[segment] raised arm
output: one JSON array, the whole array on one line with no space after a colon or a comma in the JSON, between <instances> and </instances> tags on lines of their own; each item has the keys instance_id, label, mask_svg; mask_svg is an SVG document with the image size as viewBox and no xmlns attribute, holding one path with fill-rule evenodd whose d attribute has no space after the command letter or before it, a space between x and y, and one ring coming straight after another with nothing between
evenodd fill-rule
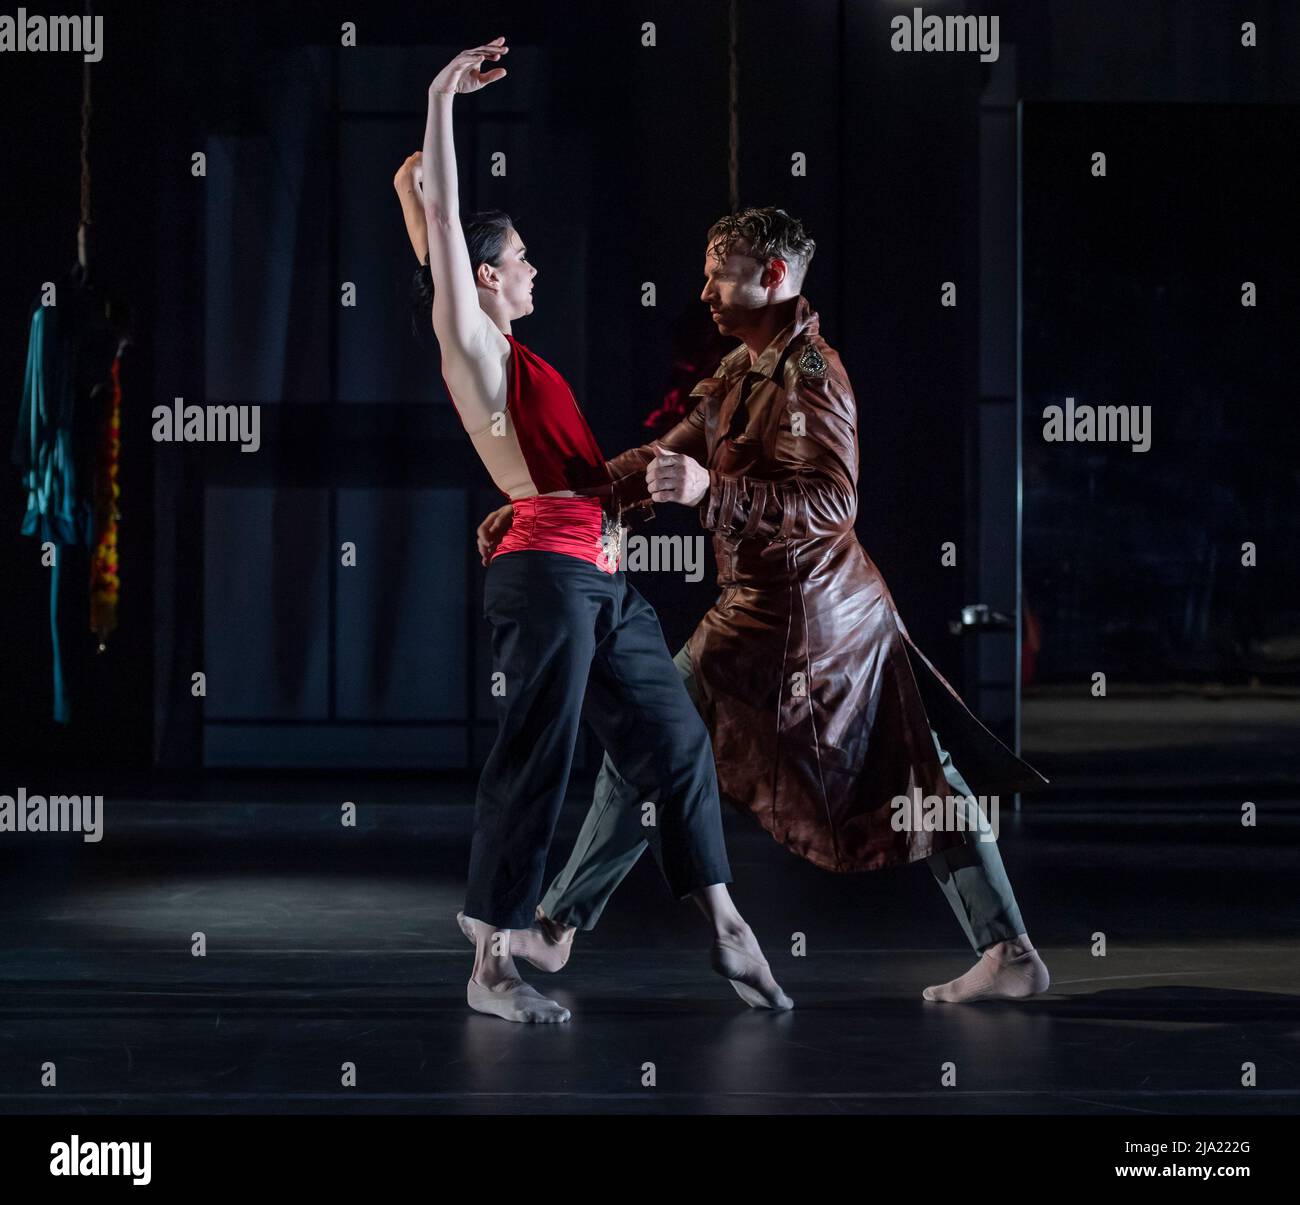
<instances>
[{"instance_id":1,"label":"raised arm","mask_svg":"<svg viewBox=\"0 0 1300 1205\"><path fill-rule=\"evenodd\" d=\"M495 60L508 52L502 37L490 43L460 53L441 71L429 87L427 117L422 156L422 190L430 269L434 286L433 327L444 355L459 353L474 357L481 353L487 318L479 304L477 289L459 215L458 181L453 138L452 107L455 94L475 91L505 76L505 68L479 69L486 59Z\"/></svg>"},{"instance_id":2,"label":"raised arm","mask_svg":"<svg viewBox=\"0 0 1300 1205\"><path fill-rule=\"evenodd\" d=\"M394 176L393 183L401 204L405 226L418 263L423 264L428 253L427 230L421 193L422 181L422 152L415 152L405 160Z\"/></svg>"}]
</instances>

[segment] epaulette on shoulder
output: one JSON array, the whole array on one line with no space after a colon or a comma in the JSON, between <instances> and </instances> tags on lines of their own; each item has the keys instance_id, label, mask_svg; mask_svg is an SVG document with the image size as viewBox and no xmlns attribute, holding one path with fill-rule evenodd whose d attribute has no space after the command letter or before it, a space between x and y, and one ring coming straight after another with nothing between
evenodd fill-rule
<instances>
[{"instance_id":1,"label":"epaulette on shoulder","mask_svg":"<svg viewBox=\"0 0 1300 1205\"><path fill-rule=\"evenodd\" d=\"M813 342L809 341L799 354L797 362L797 368L801 375L822 379L826 376L828 369L827 362Z\"/></svg>"}]
</instances>

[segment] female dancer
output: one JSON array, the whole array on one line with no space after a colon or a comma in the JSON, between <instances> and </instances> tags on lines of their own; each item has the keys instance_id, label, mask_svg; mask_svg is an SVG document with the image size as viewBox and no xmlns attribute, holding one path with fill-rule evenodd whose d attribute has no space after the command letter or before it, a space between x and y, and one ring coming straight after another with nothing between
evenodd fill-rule
<instances>
[{"instance_id":1,"label":"female dancer","mask_svg":"<svg viewBox=\"0 0 1300 1205\"><path fill-rule=\"evenodd\" d=\"M440 348L443 377L466 431L494 481L514 506L514 524L486 570L485 615L490 620L499 731L480 778L463 924L475 940L476 957L466 996L471 1009L519 1022L563 1022L570 1012L521 980L511 956L528 940L553 829L564 798L583 704L599 738L647 803L646 835L675 897L693 897L714 928L711 963L752 1007L791 1008L726 889L730 872L723 842L716 777L708 735L670 658L655 614L605 552L602 497L610 493L605 461L563 376L513 337L512 322L532 312L534 269L507 214L477 214L461 227L451 107L456 94L477 91L506 75L504 67L481 68L509 52L503 37L457 55L430 84L422 163L408 161L395 180L417 256L421 256L419 209L432 285L432 325Z\"/></svg>"}]
</instances>

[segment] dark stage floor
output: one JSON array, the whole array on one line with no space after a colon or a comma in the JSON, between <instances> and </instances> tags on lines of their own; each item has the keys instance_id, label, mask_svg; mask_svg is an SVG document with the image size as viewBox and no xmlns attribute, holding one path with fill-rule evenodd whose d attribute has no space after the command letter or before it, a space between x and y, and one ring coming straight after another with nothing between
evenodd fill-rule
<instances>
[{"instance_id":1,"label":"dark stage floor","mask_svg":"<svg viewBox=\"0 0 1300 1205\"><path fill-rule=\"evenodd\" d=\"M1087 807L1054 800L1003 820L1002 849L1031 932L1055 978L1050 994L1028 1003L955 1006L923 1002L921 987L959 974L972 959L952 915L924 866L844 878L820 873L787 853L743 817L727 817L738 899L797 1008L791 1015L754 1014L706 966L706 928L691 904L673 904L647 856L561 974L531 976L574 1012L570 1025L524 1028L468 1012L463 998L471 952L455 925L467 855L472 785L210 782L201 801L106 801L105 839L88 845L75 835L0 835L4 999L0 1011L0 1108L6 1112L447 1112L1286 1113L1300 1106L1300 905L1295 888L1300 812L1285 802L1261 802L1259 827L1242 828L1235 799ZM567 850L582 812L576 793L561 823L554 862ZM362 805L357 830L337 825L341 799ZM356 1063L356 1087L339 1086L342 1063ZM57 1064L57 1088L40 1086L44 1062ZM807 934L807 957L790 955L792 933ZM190 956L194 932L206 934L207 957ZM1245 1062L1255 1064L1258 1087L1240 1085ZM956 1086L940 1086L944 1063L956 1064ZM1094 933L1106 934L1107 956L1090 954ZM643 1063L654 1063L657 1086L642 1087Z\"/></svg>"}]
</instances>

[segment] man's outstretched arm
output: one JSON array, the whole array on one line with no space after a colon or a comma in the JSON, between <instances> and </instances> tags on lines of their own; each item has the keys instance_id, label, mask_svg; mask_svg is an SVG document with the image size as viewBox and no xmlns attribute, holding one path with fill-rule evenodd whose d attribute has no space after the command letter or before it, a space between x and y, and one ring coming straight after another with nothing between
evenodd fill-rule
<instances>
[{"instance_id":1,"label":"man's outstretched arm","mask_svg":"<svg viewBox=\"0 0 1300 1205\"><path fill-rule=\"evenodd\" d=\"M652 460L645 477L653 500L700 506L702 526L725 536L770 542L777 539L803 539L815 532L840 531L852 526L856 513L857 493L856 407L848 386L827 378L801 377L795 402L791 407L791 431L778 442L777 459L765 476L735 476L706 467L688 455L671 455ZM800 416L798 435L793 430L795 416Z\"/></svg>"}]
</instances>

